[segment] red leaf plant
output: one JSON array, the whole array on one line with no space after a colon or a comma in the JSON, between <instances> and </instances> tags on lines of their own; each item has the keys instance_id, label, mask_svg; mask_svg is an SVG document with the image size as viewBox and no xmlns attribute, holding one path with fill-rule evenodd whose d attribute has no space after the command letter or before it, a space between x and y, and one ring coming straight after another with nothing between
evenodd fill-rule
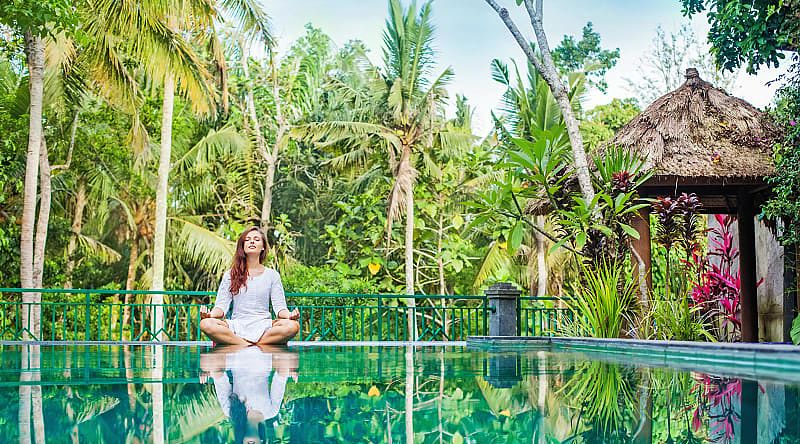
<instances>
[{"instance_id":1,"label":"red leaf plant","mask_svg":"<svg viewBox=\"0 0 800 444\"><path fill-rule=\"evenodd\" d=\"M698 266L698 280L691 292L691 297L694 304L702 306L705 313L712 318L717 317L721 318L721 324L716 336L718 340L738 341L741 337L741 308L740 304L741 282L739 270L734 267L739 257L739 251L734 246L734 236L730 228L735 219L731 215L714 215L719 227L710 230L714 235L709 240L709 249L705 260L700 260L698 256L693 253L693 260ZM708 260L713 257L717 257L715 261ZM757 285L763 283L762 278Z\"/></svg>"}]
</instances>

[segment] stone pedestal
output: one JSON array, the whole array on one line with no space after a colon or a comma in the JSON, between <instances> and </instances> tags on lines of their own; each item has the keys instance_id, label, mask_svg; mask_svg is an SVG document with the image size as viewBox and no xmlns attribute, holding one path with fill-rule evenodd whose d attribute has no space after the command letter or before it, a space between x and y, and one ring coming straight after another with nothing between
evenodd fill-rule
<instances>
[{"instance_id":1,"label":"stone pedestal","mask_svg":"<svg viewBox=\"0 0 800 444\"><path fill-rule=\"evenodd\" d=\"M518 301L521 291L512 284L508 283L498 283L489 287L485 293L488 299L489 306L490 310L489 315L489 336L514 336L518 335Z\"/></svg>"}]
</instances>

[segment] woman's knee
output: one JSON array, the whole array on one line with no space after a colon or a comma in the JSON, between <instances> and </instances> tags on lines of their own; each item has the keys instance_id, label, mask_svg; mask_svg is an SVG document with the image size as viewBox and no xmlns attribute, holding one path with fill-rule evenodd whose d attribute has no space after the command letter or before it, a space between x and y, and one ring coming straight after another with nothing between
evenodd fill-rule
<instances>
[{"instance_id":1,"label":"woman's knee","mask_svg":"<svg viewBox=\"0 0 800 444\"><path fill-rule=\"evenodd\" d=\"M220 327L220 323L215 319L209 318L205 318L200 321L200 328L205 334L216 332Z\"/></svg>"},{"instance_id":2,"label":"woman's knee","mask_svg":"<svg viewBox=\"0 0 800 444\"><path fill-rule=\"evenodd\" d=\"M300 327L298 322L293 320L286 319L282 319L274 328L276 328L276 332L278 332L282 335L290 338L295 336L299 331Z\"/></svg>"}]
</instances>

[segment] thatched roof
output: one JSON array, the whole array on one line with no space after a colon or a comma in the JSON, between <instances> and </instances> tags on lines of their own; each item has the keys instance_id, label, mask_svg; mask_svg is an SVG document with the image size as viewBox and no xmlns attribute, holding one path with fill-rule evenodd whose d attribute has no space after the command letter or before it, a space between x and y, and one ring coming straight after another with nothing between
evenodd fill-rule
<instances>
[{"instance_id":1,"label":"thatched roof","mask_svg":"<svg viewBox=\"0 0 800 444\"><path fill-rule=\"evenodd\" d=\"M633 150L646 160L647 166L656 169L655 176L671 176L701 178L751 178L767 176L775 172L772 160L771 146L778 133L777 129L768 119L766 115L742 99L737 98L701 79L696 69L690 67L686 72L686 81L677 89L657 99L640 114L620 129L609 143Z\"/></svg>"}]
</instances>

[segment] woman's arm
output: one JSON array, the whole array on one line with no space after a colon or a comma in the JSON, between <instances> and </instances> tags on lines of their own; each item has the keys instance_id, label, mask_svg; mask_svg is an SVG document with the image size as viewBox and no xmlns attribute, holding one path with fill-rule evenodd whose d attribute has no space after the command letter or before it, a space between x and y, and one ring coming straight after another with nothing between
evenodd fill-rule
<instances>
[{"instance_id":1,"label":"woman's arm","mask_svg":"<svg viewBox=\"0 0 800 444\"><path fill-rule=\"evenodd\" d=\"M297 309L290 311L288 309L285 297L285 294L279 274L276 270L275 276L272 282L270 292L270 298L274 312L279 319L299 319L299 313Z\"/></svg>"},{"instance_id":2,"label":"woman's arm","mask_svg":"<svg viewBox=\"0 0 800 444\"><path fill-rule=\"evenodd\" d=\"M219 319L224 318L230 306L232 300L232 296L230 292L230 287L231 281L229 272L226 272L223 276L216 296L214 308L209 312L205 312L205 310L201 309L201 318L210 317Z\"/></svg>"}]
</instances>

